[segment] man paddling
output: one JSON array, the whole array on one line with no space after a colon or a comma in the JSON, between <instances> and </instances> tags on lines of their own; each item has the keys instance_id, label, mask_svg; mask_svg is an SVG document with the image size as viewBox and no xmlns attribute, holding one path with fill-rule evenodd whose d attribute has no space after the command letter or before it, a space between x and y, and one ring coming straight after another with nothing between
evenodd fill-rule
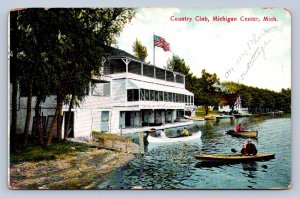
<instances>
[{"instance_id":1,"label":"man paddling","mask_svg":"<svg viewBox=\"0 0 300 198\"><path fill-rule=\"evenodd\" d=\"M257 153L257 151L256 146L252 143L250 139L248 139L247 142L247 144L244 144L242 149L241 152L242 155L256 155Z\"/></svg>"},{"instance_id":2,"label":"man paddling","mask_svg":"<svg viewBox=\"0 0 300 198\"><path fill-rule=\"evenodd\" d=\"M241 124L240 124L236 126L236 132L240 132L244 130L244 129Z\"/></svg>"}]
</instances>

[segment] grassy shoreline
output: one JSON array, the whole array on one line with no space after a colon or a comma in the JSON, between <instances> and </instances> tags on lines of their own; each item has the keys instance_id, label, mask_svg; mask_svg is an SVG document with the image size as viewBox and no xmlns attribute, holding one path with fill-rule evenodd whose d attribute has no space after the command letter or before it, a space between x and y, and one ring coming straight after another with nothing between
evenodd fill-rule
<instances>
[{"instance_id":1,"label":"grassy shoreline","mask_svg":"<svg viewBox=\"0 0 300 198\"><path fill-rule=\"evenodd\" d=\"M29 146L21 152L12 153L10 156L9 179L9 188L12 189L95 189L106 177L110 172L128 163L135 156L132 154L124 153L105 149L93 148L88 146L83 143L77 144L66 142L68 143L57 143L46 149L39 146Z\"/></svg>"}]
</instances>

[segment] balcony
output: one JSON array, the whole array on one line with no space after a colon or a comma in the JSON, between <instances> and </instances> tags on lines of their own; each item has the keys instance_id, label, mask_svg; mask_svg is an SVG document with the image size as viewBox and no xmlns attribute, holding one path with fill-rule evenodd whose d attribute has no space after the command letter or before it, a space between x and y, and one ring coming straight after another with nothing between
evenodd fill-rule
<instances>
[{"instance_id":1,"label":"balcony","mask_svg":"<svg viewBox=\"0 0 300 198\"><path fill-rule=\"evenodd\" d=\"M104 66L103 64L104 70L104 75L123 74L133 74L150 78L178 84L180 84L184 85L185 83L185 76L179 73L170 71L168 70L157 67L156 66L147 64L140 61L125 57L110 57L104 61Z\"/></svg>"}]
</instances>

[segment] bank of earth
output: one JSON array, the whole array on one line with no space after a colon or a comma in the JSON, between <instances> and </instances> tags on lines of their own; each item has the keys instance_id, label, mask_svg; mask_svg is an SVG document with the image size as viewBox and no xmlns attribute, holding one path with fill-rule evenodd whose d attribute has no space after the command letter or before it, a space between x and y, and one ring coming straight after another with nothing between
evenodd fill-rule
<instances>
[{"instance_id":1,"label":"bank of earth","mask_svg":"<svg viewBox=\"0 0 300 198\"><path fill-rule=\"evenodd\" d=\"M12 189L95 189L106 178L109 173L119 167L123 166L133 159L135 154L142 152L139 146L133 143L127 138L116 135L108 134L98 136L95 140L82 143L66 142L53 144L51 147L46 149L39 146L29 146L21 152L10 153L9 187Z\"/></svg>"}]
</instances>

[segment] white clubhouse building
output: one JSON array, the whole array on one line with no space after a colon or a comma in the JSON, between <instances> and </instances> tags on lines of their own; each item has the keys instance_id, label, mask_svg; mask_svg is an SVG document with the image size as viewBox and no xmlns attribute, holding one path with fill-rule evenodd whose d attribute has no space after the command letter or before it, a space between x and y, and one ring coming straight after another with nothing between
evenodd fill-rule
<instances>
[{"instance_id":1,"label":"white clubhouse building","mask_svg":"<svg viewBox=\"0 0 300 198\"><path fill-rule=\"evenodd\" d=\"M114 133L126 133L140 131L155 126L175 126L181 123L183 116L186 112L193 113L194 105L194 94L185 89L185 76L179 73L174 72L141 62L136 59L131 55L119 49L114 49L117 55L111 55L103 59L102 76L98 78L93 79L93 87L91 84L89 93L79 107L73 107L71 117L71 126L74 130L68 135L71 137L90 136L92 131L98 131ZM42 114L45 118L44 129L49 129L54 114L55 100L55 96L48 98L41 106L41 110ZM18 124L19 128L23 128L25 122L27 97L19 97ZM64 124L67 118L68 112L68 107L66 104L63 108L62 130L64 133ZM31 126L30 131L32 129L34 113L35 97L33 97Z\"/></svg>"}]
</instances>

